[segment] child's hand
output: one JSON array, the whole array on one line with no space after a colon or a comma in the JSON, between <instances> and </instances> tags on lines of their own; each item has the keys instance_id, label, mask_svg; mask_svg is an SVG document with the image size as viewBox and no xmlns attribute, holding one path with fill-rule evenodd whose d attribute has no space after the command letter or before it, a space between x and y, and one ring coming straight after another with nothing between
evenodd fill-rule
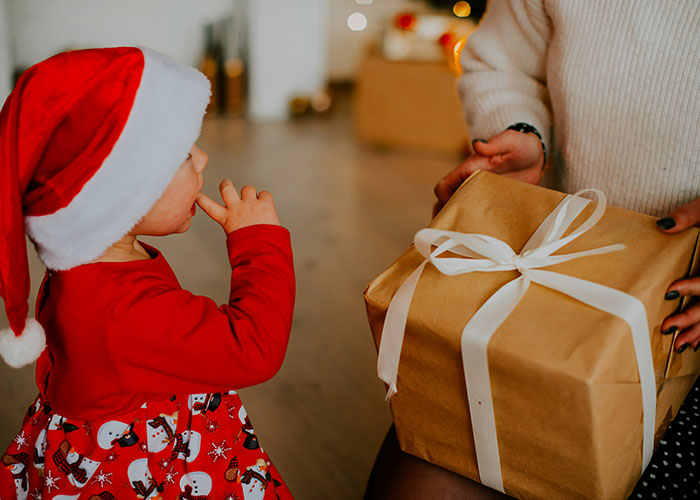
<instances>
[{"instance_id":1,"label":"child's hand","mask_svg":"<svg viewBox=\"0 0 700 500\"><path fill-rule=\"evenodd\" d=\"M473 142L474 153L461 164L441 179L434 188L435 194L438 199L434 206L433 217L438 213L464 180L477 170L486 170L536 185L542 178L544 167L544 155L540 139L534 133L525 133L512 130L507 130L491 138L488 142L479 140Z\"/></svg>"},{"instance_id":2,"label":"child's hand","mask_svg":"<svg viewBox=\"0 0 700 500\"><path fill-rule=\"evenodd\" d=\"M240 228L258 224L265 224L280 225L272 195L266 191L256 192L255 188L249 185L242 187L240 197L231 180L225 179L220 183L220 192L224 205L219 204L202 193L197 194L196 202L206 214L221 225L227 235Z\"/></svg>"},{"instance_id":3,"label":"child's hand","mask_svg":"<svg viewBox=\"0 0 700 500\"><path fill-rule=\"evenodd\" d=\"M681 296L688 296L692 297L690 304L683 312L667 317L661 325L662 332L672 334L678 331L683 332L677 336L674 346L678 352L682 352L690 346L697 350L700 343L700 304L697 300L700 296L700 277L691 277L693 278L679 280L669 286L666 296L667 300L673 300ZM700 197L692 202L676 210L668 216L658 220L657 224L664 233L675 234L700 223Z\"/></svg>"}]
</instances>

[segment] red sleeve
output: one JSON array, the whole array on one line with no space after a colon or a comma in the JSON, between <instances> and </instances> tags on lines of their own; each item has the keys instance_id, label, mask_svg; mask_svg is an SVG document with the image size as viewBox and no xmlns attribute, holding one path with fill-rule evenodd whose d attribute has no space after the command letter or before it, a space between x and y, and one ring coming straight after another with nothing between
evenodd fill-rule
<instances>
[{"instance_id":1,"label":"red sleeve","mask_svg":"<svg viewBox=\"0 0 700 500\"><path fill-rule=\"evenodd\" d=\"M125 391L147 393L197 393L230 390L261 383L271 378L281 367L287 347L293 314L295 287L293 264L289 233L282 226L256 225L239 229L228 236L227 245L232 271L229 303L219 307L209 298L195 295L179 287L176 282L154 276L141 276L124 299L118 301L111 313L116 320L108 335L106 349L120 385Z\"/></svg>"}]
</instances>

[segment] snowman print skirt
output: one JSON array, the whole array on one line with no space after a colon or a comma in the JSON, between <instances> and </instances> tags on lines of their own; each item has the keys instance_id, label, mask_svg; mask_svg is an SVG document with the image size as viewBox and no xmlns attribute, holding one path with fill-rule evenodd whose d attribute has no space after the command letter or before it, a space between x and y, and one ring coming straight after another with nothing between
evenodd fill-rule
<instances>
[{"instance_id":1,"label":"snowman print skirt","mask_svg":"<svg viewBox=\"0 0 700 500\"><path fill-rule=\"evenodd\" d=\"M19 433L2 457L4 467L0 469L0 500L71 500L75 499L96 500L130 499L155 500L282 500L293 498L267 455L261 447L246 412L237 394L232 391L228 393L177 395L167 401L149 402L136 410L103 420L85 421L66 419L52 411L49 403L38 398L29 409Z\"/></svg>"}]
</instances>

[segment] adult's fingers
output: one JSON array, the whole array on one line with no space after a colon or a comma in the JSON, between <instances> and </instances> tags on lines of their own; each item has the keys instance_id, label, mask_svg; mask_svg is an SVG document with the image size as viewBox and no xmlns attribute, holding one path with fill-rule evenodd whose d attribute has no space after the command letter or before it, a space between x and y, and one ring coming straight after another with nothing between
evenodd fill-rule
<instances>
[{"instance_id":1,"label":"adult's fingers","mask_svg":"<svg viewBox=\"0 0 700 500\"><path fill-rule=\"evenodd\" d=\"M691 278L679 280L668 287L666 296L668 300L672 300L681 296L700 296L700 276L695 278Z\"/></svg>"},{"instance_id":2,"label":"adult's fingers","mask_svg":"<svg viewBox=\"0 0 700 500\"><path fill-rule=\"evenodd\" d=\"M253 200L257 199L257 191L253 186L247 185L241 189L241 199L245 201Z\"/></svg>"},{"instance_id":3,"label":"adult's fingers","mask_svg":"<svg viewBox=\"0 0 700 500\"><path fill-rule=\"evenodd\" d=\"M195 201L200 208L210 217L216 221L221 221L225 219L226 215L226 208L202 193L199 193Z\"/></svg>"},{"instance_id":4,"label":"adult's fingers","mask_svg":"<svg viewBox=\"0 0 700 500\"><path fill-rule=\"evenodd\" d=\"M473 148L476 153L482 156L492 156L505 154L512 150L516 147L519 137L516 135L521 133L511 130L507 130L498 134L487 141L479 140L475 140L473 143Z\"/></svg>"},{"instance_id":5,"label":"adult's fingers","mask_svg":"<svg viewBox=\"0 0 700 500\"><path fill-rule=\"evenodd\" d=\"M221 181L219 188L221 196L226 206L229 206L241 200L235 187L230 179L225 179Z\"/></svg>"},{"instance_id":6,"label":"adult's fingers","mask_svg":"<svg viewBox=\"0 0 700 500\"><path fill-rule=\"evenodd\" d=\"M696 324L682 332L676 339L674 345L674 349L678 351L678 352L682 352L689 348L698 349L698 345L700 345L700 324Z\"/></svg>"},{"instance_id":7,"label":"adult's fingers","mask_svg":"<svg viewBox=\"0 0 700 500\"><path fill-rule=\"evenodd\" d=\"M501 175L507 177L524 182L532 184L538 184L542 178L543 174L543 170L538 167L534 168L529 168L518 170L514 170L510 172L506 172ZM494 171L497 172L496 168Z\"/></svg>"},{"instance_id":8,"label":"adult's fingers","mask_svg":"<svg viewBox=\"0 0 700 500\"><path fill-rule=\"evenodd\" d=\"M682 231L692 226L700 224L700 198L695 200L677 209L667 216L660 219L657 222L658 227L663 231L670 234L674 234Z\"/></svg>"},{"instance_id":9,"label":"adult's fingers","mask_svg":"<svg viewBox=\"0 0 700 500\"><path fill-rule=\"evenodd\" d=\"M684 330L700 322L700 304L696 304L686 308L683 312L670 316L663 321L661 327L662 332L668 333L668 334Z\"/></svg>"},{"instance_id":10,"label":"adult's fingers","mask_svg":"<svg viewBox=\"0 0 700 500\"><path fill-rule=\"evenodd\" d=\"M477 170L489 170L489 164L488 158L481 157L477 155L472 155L456 168L443 177L434 187L434 192L439 201L443 204L447 202L452 195L457 189L471 174Z\"/></svg>"}]
</instances>

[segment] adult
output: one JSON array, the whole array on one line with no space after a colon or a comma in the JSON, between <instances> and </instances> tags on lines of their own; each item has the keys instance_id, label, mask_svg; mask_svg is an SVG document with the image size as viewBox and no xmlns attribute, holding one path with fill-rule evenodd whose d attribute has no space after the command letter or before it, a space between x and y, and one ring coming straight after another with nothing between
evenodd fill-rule
<instances>
[{"instance_id":1,"label":"adult","mask_svg":"<svg viewBox=\"0 0 700 500\"><path fill-rule=\"evenodd\" d=\"M588 187L603 189L612 205L659 216L659 230L673 234L700 223L700 28L700 3L692 1L589 0L492 0L478 29L469 39L460 58L464 72L458 84L467 121L474 138L473 154L436 184L436 213L469 175L480 168L532 183L540 183L546 170L551 172L550 182L561 191L572 192ZM366 491L366 499L381 498L502 498L506 496L399 451L393 427L381 448ZM698 498L700 475L691 470L691 455L699 436L687 436L690 425L680 421L672 426L630 498ZM678 334L673 345L679 353L700 347L700 277L669 284L667 300L693 295L695 303L683 313L670 316L662 324L663 333ZM663 459L664 453L682 456L679 468ZM684 405L692 404L700 393L697 383ZM682 440L673 438L684 428Z\"/></svg>"}]
</instances>

